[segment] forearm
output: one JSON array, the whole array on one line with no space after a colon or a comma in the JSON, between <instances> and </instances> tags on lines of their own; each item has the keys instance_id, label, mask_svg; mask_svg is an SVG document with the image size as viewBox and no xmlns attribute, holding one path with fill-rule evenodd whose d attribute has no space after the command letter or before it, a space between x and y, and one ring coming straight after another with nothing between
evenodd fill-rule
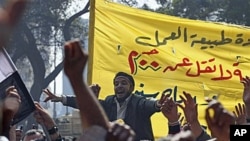
<instances>
[{"instance_id":1,"label":"forearm","mask_svg":"<svg viewBox=\"0 0 250 141\"><path fill-rule=\"evenodd\" d=\"M76 101L76 97L74 96L70 96L62 95L62 104L65 106L67 106L78 109L78 106Z\"/></svg>"},{"instance_id":2,"label":"forearm","mask_svg":"<svg viewBox=\"0 0 250 141\"><path fill-rule=\"evenodd\" d=\"M181 127L178 117L177 113L176 116L170 116L169 115L168 120L169 134L175 134L180 132L181 131Z\"/></svg>"},{"instance_id":3,"label":"forearm","mask_svg":"<svg viewBox=\"0 0 250 141\"><path fill-rule=\"evenodd\" d=\"M4 117L3 115L2 122L2 128L3 130L1 135L5 136L5 137L9 138L9 134L11 122L14 116L12 112L13 111L5 110L3 112Z\"/></svg>"},{"instance_id":4,"label":"forearm","mask_svg":"<svg viewBox=\"0 0 250 141\"><path fill-rule=\"evenodd\" d=\"M200 121L195 121L191 123L190 122L190 127L193 134L194 134L195 138L198 138L201 134L203 131L203 130L199 122Z\"/></svg>"},{"instance_id":5,"label":"forearm","mask_svg":"<svg viewBox=\"0 0 250 141\"><path fill-rule=\"evenodd\" d=\"M83 80L82 77L76 76L75 77L71 77L70 80L71 83L75 94L77 98L76 100L79 108L81 117L82 123L83 128L87 128L94 125L98 125L106 129L108 129L108 120L102 108L97 99Z\"/></svg>"}]
</instances>

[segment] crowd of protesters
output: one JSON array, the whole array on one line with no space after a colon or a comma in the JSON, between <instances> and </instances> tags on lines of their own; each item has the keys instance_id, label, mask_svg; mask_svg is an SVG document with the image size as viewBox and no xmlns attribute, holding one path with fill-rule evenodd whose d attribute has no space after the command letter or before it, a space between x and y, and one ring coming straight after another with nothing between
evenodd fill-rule
<instances>
[{"instance_id":1,"label":"crowd of protesters","mask_svg":"<svg viewBox=\"0 0 250 141\"><path fill-rule=\"evenodd\" d=\"M242 98L242 103L235 105L235 111L232 112L225 109L220 101L213 99L206 99L208 105L205 112L205 118L208 128L206 131L198 119L198 106L193 99L191 94L184 91L180 97L184 104L176 103L170 95L163 94L159 100L154 100L133 94L135 83L132 76L124 72L119 72L114 75L113 83L114 87L114 95L107 96L104 100L97 100L101 87L96 84L88 86L83 77L81 77L88 61L88 54L82 48L78 40L72 40L65 43L64 48L64 71L69 80L74 92L74 97L56 96L47 89L44 91L48 96L45 101L62 102L64 105L78 108L80 112L81 122L83 133L77 140L82 141L152 141L156 140L161 141L206 141L210 140L225 141L230 141L230 125L247 125L250 120L250 79L247 75L241 82L244 88ZM24 133L20 129L10 125L14 116L17 112L22 102L18 90L13 86L9 86L6 90L6 98L1 100L1 109L0 141L47 141L63 141L64 139L61 135L55 122L46 109L43 108L38 102L34 101L36 109L33 113L36 122L44 127L43 129L33 128ZM9 37L9 33L13 30L24 10L27 3L27 0L13 0L8 3L5 9L1 9L0 14L0 48L4 47ZM160 139L154 139L150 117L157 112L161 112L168 123L168 134ZM178 108L184 112L185 124L179 113Z\"/></svg>"}]
</instances>

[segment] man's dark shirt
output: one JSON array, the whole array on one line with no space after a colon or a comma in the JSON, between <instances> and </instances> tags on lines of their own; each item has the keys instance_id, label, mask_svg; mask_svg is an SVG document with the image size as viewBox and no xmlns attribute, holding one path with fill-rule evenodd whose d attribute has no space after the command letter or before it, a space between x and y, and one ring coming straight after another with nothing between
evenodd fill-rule
<instances>
[{"instance_id":1,"label":"man's dark shirt","mask_svg":"<svg viewBox=\"0 0 250 141\"><path fill-rule=\"evenodd\" d=\"M151 119L150 119L153 114L160 111L160 109L156 107L156 101L154 100L147 99L144 97L133 94L132 95L128 103L126 112L124 120L124 122L128 125L134 130L136 134L136 138L135 141L145 140L149 140L154 141L154 137L152 128ZM115 95L111 95L106 97L105 100L99 100L107 115L110 121L114 121L117 120L117 106L115 100ZM67 96L67 102L66 106L71 106L69 107L77 108L76 102L74 97Z\"/></svg>"}]
</instances>

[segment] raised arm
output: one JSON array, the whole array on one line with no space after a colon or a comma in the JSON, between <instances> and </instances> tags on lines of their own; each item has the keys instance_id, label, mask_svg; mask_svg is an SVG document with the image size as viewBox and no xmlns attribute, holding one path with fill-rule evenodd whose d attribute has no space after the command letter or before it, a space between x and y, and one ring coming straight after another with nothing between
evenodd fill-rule
<instances>
[{"instance_id":1,"label":"raised arm","mask_svg":"<svg viewBox=\"0 0 250 141\"><path fill-rule=\"evenodd\" d=\"M68 106L74 108L78 108L76 100L75 95L69 95L71 96L63 95L58 96L53 93L48 89L44 89L43 91L47 96L44 101L45 102L52 100L50 101L55 102L61 102L63 105ZM88 87L92 90L93 93L94 91L95 96L98 98L101 87L97 84L93 84Z\"/></svg>"},{"instance_id":2,"label":"raised arm","mask_svg":"<svg viewBox=\"0 0 250 141\"><path fill-rule=\"evenodd\" d=\"M188 93L184 91L183 94L185 96L180 95L180 97L184 104L184 106L179 104L178 106L183 110L185 117L187 121L190 126L191 130L195 137L197 141L207 140L211 138L210 137L205 131L202 127L199 121L198 116L198 106L193 99L190 93Z\"/></svg>"},{"instance_id":3,"label":"raised arm","mask_svg":"<svg viewBox=\"0 0 250 141\"><path fill-rule=\"evenodd\" d=\"M21 103L21 99L17 90L14 86L11 86L6 89L6 97L3 102L3 111L2 126L1 124L3 131L3 135L7 137L8 139L9 135L10 125L12 120L17 112L19 108Z\"/></svg>"},{"instance_id":4,"label":"raised arm","mask_svg":"<svg viewBox=\"0 0 250 141\"><path fill-rule=\"evenodd\" d=\"M247 123L246 117L246 113L245 106L244 104L238 103L238 105L235 105L235 111L234 109L233 113L235 117L235 121L236 123L235 124L243 125Z\"/></svg>"},{"instance_id":5,"label":"raised arm","mask_svg":"<svg viewBox=\"0 0 250 141\"><path fill-rule=\"evenodd\" d=\"M242 83L244 87L243 94L242 98L245 105L246 113L246 117L249 124L250 120L250 79L247 75L241 82Z\"/></svg>"},{"instance_id":6,"label":"raised arm","mask_svg":"<svg viewBox=\"0 0 250 141\"><path fill-rule=\"evenodd\" d=\"M36 122L45 127L49 134L50 138L52 141L56 141L61 140L61 137L58 131L58 130L57 126L55 122L49 114L47 110L42 107L38 102L35 102L36 111L34 113L34 117L36 120Z\"/></svg>"},{"instance_id":7,"label":"raised arm","mask_svg":"<svg viewBox=\"0 0 250 141\"><path fill-rule=\"evenodd\" d=\"M48 89L44 89L43 91L47 96L44 101L44 102L48 102L50 100L53 102L63 102L63 100L62 96L58 96L54 94Z\"/></svg>"},{"instance_id":8,"label":"raised arm","mask_svg":"<svg viewBox=\"0 0 250 141\"><path fill-rule=\"evenodd\" d=\"M83 128L87 128L96 125L103 127L104 129L108 129L109 125L107 117L104 112L95 95L84 81L83 77L83 71L86 65L88 57L88 54L82 50L81 46L79 41L70 41L65 43L64 50L65 48L64 69L65 73L69 79L75 94L77 98L76 100L80 111L81 119Z\"/></svg>"},{"instance_id":9,"label":"raised arm","mask_svg":"<svg viewBox=\"0 0 250 141\"><path fill-rule=\"evenodd\" d=\"M179 119L179 115L177 105L173 100L172 98L168 97L167 97L163 103L161 109L162 114L165 116L168 121L168 125L169 131L168 129L168 134L174 134L179 133L181 129Z\"/></svg>"},{"instance_id":10,"label":"raised arm","mask_svg":"<svg viewBox=\"0 0 250 141\"><path fill-rule=\"evenodd\" d=\"M233 125L235 121L235 119L234 115L224 108L222 104L219 102L218 101L209 99L210 100L206 100L210 103L206 109L205 118L209 129L210 129L212 137L215 137L217 141L229 141L230 139L230 125Z\"/></svg>"}]
</instances>

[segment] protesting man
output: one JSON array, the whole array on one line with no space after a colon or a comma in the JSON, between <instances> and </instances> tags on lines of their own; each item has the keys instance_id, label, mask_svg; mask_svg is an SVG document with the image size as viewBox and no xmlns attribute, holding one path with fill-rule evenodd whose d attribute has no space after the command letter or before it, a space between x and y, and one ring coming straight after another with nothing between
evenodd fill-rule
<instances>
[{"instance_id":1,"label":"protesting man","mask_svg":"<svg viewBox=\"0 0 250 141\"><path fill-rule=\"evenodd\" d=\"M154 137L152 129L151 121L150 119L153 114L157 112L160 112L161 104L165 97L162 96L160 100L147 99L144 97L133 94L135 84L134 80L132 76L124 72L118 72L115 76L113 80L114 90L115 94L106 97L105 100L99 100L107 115L110 121L114 121L116 120L123 121L131 127L135 131L136 135L136 141L143 140L149 140L153 141ZM72 107L77 108L77 104L74 96L57 96L52 93L47 89L43 91L49 96L44 100L46 101L51 100L55 102L62 102L64 105ZM98 97L100 88L98 85L92 85L91 88Z\"/></svg>"}]
</instances>

